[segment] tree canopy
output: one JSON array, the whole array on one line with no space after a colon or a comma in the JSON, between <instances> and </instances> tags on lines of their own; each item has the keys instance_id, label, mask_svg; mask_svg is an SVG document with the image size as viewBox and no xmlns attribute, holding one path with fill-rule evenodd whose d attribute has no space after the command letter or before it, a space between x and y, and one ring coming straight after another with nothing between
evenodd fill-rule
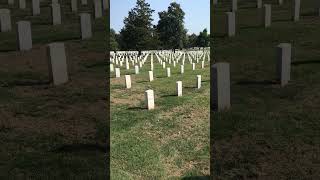
<instances>
[{"instance_id":1,"label":"tree canopy","mask_svg":"<svg viewBox=\"0 0 320 180\"><path fill-rule=\"evenodd\" d=\"M187 34L187 29L185 29L184 22L185 13L179 4L175 2L171 3L166 11L158 12L159 20L157 25L153 25L152 14L155 12L145 0L137 0L135 7L129 11L128 16L124 18L124 26L118 35L112 28L110 32L110 44L111 50L139 50L137 51L148 49L176 49L196 47L208 47L210 44L210 35L208 35L207 29L205 29L197 35L193 33L192 35Z\"/></svg>"}]
</instances>

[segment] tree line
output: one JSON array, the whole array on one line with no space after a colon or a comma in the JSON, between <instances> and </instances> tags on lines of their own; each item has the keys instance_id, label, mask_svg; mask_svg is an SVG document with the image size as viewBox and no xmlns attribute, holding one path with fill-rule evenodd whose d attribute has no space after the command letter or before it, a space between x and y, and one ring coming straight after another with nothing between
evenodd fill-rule
<instances>
[{"instance_id":1,"label":"tree line","mask_svg":"<svg viewBox=\"0 0 320 180\"><path fill-rule=\"evenodd\" d=\"M206 47L210 46L210 34L208 34L207 29L205 29L197 35L193 33L194 34L189 35L186 28L184 26L184 20L185 12L181 8L180 4L173 2L171 3L166 11L158 12L159 20L157 25L152 25L152 15L155 11L150 8L150 4L146 3L145 0L137 0L135 7L129 11L128 16L124 20L124 27L117 34L114 29L110 29L110 46L112 51L125 50L137 50L139 51L149 49L147 50L158 49L179 49L195 47Z\"/></svg>"}]
</instances>

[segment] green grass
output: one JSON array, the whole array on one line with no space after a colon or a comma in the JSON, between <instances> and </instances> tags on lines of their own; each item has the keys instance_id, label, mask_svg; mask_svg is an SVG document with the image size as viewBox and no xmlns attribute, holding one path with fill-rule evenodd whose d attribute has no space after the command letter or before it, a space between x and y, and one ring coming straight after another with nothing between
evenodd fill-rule
<instances>
[{"instance_id":1,"label":"green grass","mask_svg":"<svg viewBox=\"0 0 320 180\"><path fill-rule=\"evenodd\" d=\"M217 62L229 62L231 70L231 100L232 106L230 110L226 112L213 113L211 134L213 138L213 149L212 160L214 168L213 176L217 179L318 179L320 175L317 165L320 161L318 156L320 137L318 131L320 127L319 118L320 97L319 74L320 61L319 50L320 45L318 36L320 18L315 15L315 7L311 5L317 1L302 1L301 19L298 23L291 20L291 2L286 2L283 6L279 6L272 0L272 14L273 21L270 28L266 29L261 26L259 11L254 7L255 1L239 2L239 11L237 11L237 33L235 37L229 39L223 35L225 31L224 27L225 19L223 12L228 10L228 3L223 1L215 7L214 29L215 41L214 49L215 53L214 58ZM291 71L291 81L287 86L281 87L277 84L270 84L276 77L275 47L282 42L292 43L293 51ZM264 3L270 3L271 1L264 1ZM295 62L305 62L300 64Z\"/></svg>"},{"instance_id":2,"label":"green grass","mask_svg":"<svg viewBox=\"0 0 320 180\"><path fill-rule=\"evenodd\" d=\"M184 75L180 75L180 63L175 67L166 63L167 67L171 66L171 77L166 77L166 69L163 69L154 56L154 74L155 80L149 83L148 72L150 68L150 55L147 62L140 70L140 74L134 75L134 67L130 63L130 70L125 70L125 66L121 68L121 78L115 78L115 74L111 72L111 172L111 179L180 179L184 177L205 176L209 176L209 93L210 89L209 78L209 64L206 60L205 69L201 69L201 63L197 64L195 71L192 71L192 66L186 62ZM155 109L150 111L145 109L144 98L144 91L148 89L153 89L155 93ZM176 81L183 81L183 96L179 97L175 96ZM131 74L132 84L132 89L125 89L124 74ZM201 89L196 89L196 75L202 74L202 85Z\"/></svg>"},{"instance_id":3,"label":"green grass","mask_svg":"<svg viewBox=\"0 0 320 180\"><path fill-rule=\"evenodd\" d=\"M108 130L106 119L105 86L106 71L105 56L105 27L106 17L97 20L92 19L94 36L91 40L81 41L80 36L78 15L70 12L70 1L62 3L62 25L52 27L50 19L49 1L42 1L41 6L41 16L31 17L31 1L27 1L27 10L18 10L18 1L15 1L15 5L10 7L13 31L5 33L0 33L0 58L1 62L0 75L0 179L106 179L106 154L103 150L106 145L106 138ZM66 84L59 86L49 84L48 71L45 47L48 43L61 41L65 43L70 81ZM17 51L16 36L16 27L15 23L20 20L27 20L32 22L33 51L22 53ZM90 12L93 17L91 0L88 7L80 7L78 12ZM8 8L6 0L0 0L0 8Z\"/></svg>"}]
</instances>

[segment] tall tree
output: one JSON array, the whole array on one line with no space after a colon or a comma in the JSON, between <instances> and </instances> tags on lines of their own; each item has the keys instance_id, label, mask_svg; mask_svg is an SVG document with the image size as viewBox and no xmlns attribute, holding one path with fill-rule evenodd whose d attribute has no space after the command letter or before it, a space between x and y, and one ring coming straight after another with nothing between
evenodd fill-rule
<instances>
[{"instance_id":1,"label":"tall tree","mask_svg":"<svg viewBox=\"0 0 320 180\"><path fill-rule=\"evenodd\" d=\"M119 45L116 37L116 33L114 29L110 29L110 50L115 51L119 50Z\"/></svg>"},{"instance_id":2,"label":"tall tree","mask_svg":"<svg viewBox=\"0 0 320 180\"><path fill-rule=\"evenodd\" d=\"M208 47L209 45L210 40L207 32L207 29L204 29L203 31L199 33L199 35L197 39L197 46L200 47Z\"/></svg>"},{"instance_id":3,"label":"tall tree","mask_svg":"<svg viewBox=\"0 0 320 180\"><path fill-rule=\"evenodd\" d=\"M124 49L127 50L139 50L148 49L153 42L152 40L153 38L152 13L155 11L150 8L150 4L146 3L145 0L137 0L136 5L133 9L130 10L128 15L129 16L124 19L124 26L120 33L123 44L122 44Z\"/></svg>"},{"instance_id":4,"label":"tall tree","mask_svg":"<svg viewBox=\"0 0 320 180\"><path fill-rule=\"evenodd\" d=\"M157 30L159 35L159 38L162 43L162 46L165 48L172 49L183 48L186 34L187 31L184 27L184 18L185 14L183 10L181 8L179 3L173 2L169 6L167 11L163 11L158 13L159 15L159 21L157 26Z\"/></svg>"}]
</instances>

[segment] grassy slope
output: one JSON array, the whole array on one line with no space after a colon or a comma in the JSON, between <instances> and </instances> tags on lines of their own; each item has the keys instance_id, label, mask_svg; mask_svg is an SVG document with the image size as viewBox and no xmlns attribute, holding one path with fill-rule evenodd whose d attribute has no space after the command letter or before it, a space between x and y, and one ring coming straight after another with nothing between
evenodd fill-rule
<instances>
[{"instance_id":1,"label":"grassy slope","mask_svg":"<svg viewBox=\"0 0 320 180\"><path fill-rule=\"evenodd\" d=\"M195 71L192 71L192 66L186 63L184 76L180 74L180 64L175 67L171 63L171 77L167 78L165 72L161 65L155 60L154 73L155 79L152 83L148 82L148 72L150 68L150 58L137 76L134 73L134 69L131 65L131 70L121 69L121 78L116 78L113 72L111 76L111 177L115 179L176 179L189 176L203 176L209 174L209 89L210 85L209 80L209 68L207 60L205 69L201 70L201 63L198 64ZM153 89L155 93L155 103L156 109L151 111L144 109L144 91L148 89ZM176 80L182 80L183 84L183 96L179 97L175 96ZM124 74L131 74L132 81L132 89L128 90L125 88ZM202 88L199 90L195 90L197 73L202 75Z\"/></svg>"},{"instance_id":2,"label":"grassy slope","mask_svg":"<svg viewBox=\"0 0 320 180\"><path fill-rule=\"evenodd\" d=\"M30 178L47 179L48 177L62 179L85 179L89 178L98 179L106 179L105 154L101 148L105 147L106 127L105 83L103 80L106 76L104 53L105 49L105 18L94 21L94 37L87 41L81 41L77 15L70 13L70 6L69 1L62 4L63 24L54 27L50 25L49 1L41 2L41 16L31 17L31 1L28 1L26 10L18 10L16 1L15 6L11 8L13 31L6 33L0 33L0 130L0 179L17 178ZM71 81L65 85L54 87L43 82L48 81L45 47L46 43L64 40L66 48L68 68ZM16 20L30 20L32 24L34 50L25 53L15 52L16 46L15 24ZM7 8L7 0L0 0L0 8ZM93 13L92 8L81 7L80 11Z\"/></svg>"},{"instance_id":3,"label":"grassy slope","mask_svg":"<svg viewBox=\"0 0 320 180\"><path fill-rule=\"evenodd\" d=\"M211 132L214 142L213 146L214 178L219 179L302 179L308 178L315 179L320 179L319 137L320 120L319 110L320 106L320 75L319 71L320 65L320 45L319 40L320 18L315 15L315 9L312 5L315 1L310 0L302 1L301 21L294 23L291 19L291 7L289 1L280 7L272 0L272 13L273 22L270 29L264 29L259 23L261 18L258 10L254 8L255 1L239 2L239 10L237 14L237 35L233 38L223 37L224 27L224 12L228 10L228 3L222 1L215 9L214 29L215 33L215 52L214 59L219 62L224 61L231 63L231 85L232 108L229 112L214 113ZM288 86L282 88L278 85L271 83L275 78L275 46L283 42L293 43L293 63L291 71L292 80ZM270 3L271 1L264 1L264 3Z\"/></svg>"}]
</instances>

